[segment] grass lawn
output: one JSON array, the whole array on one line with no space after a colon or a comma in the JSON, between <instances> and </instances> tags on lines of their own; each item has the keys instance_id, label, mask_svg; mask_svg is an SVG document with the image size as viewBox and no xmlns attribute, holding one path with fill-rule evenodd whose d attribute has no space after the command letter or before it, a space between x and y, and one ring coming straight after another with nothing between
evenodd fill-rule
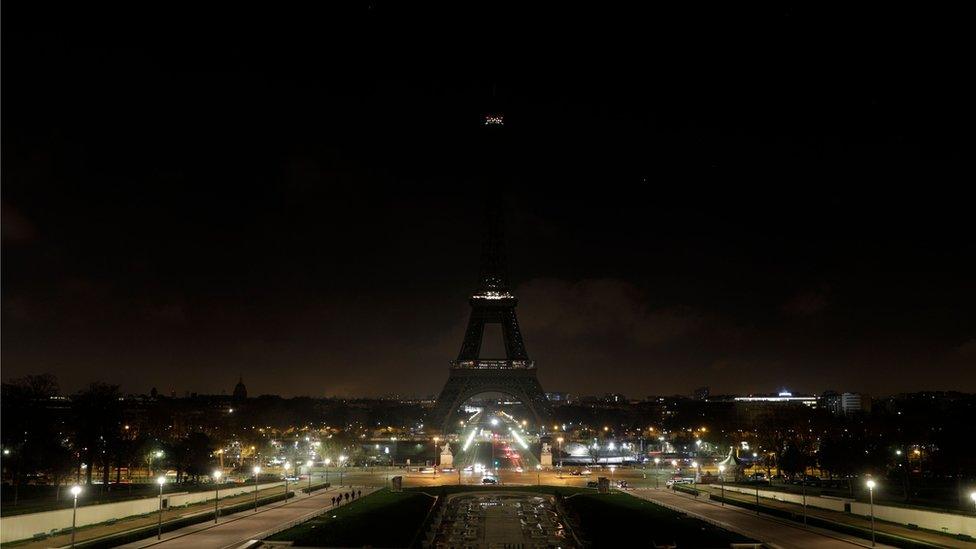
<instances>
[{"instance_id":1,"label":"grass lawn","mask_svg":"<svg viewBox=\"0 0 976 549\"><path fill-rule=\"evenodd\" d=\"M415 491L397 493L384 489L331 511L319 517L268 538L273 541L293 541L296 546L381 547L406 547L410 543L434 502L433 498Z\"/></svg>"},{"instance_id":2,"label":"grass lawn","mask_svg":"<svg viewBox=\"0 0 976 549\"><path fill-rule=\"evenodd\" d=\"M678 513L644 500L620 493L602 495L591 492L565 498L564 503L568 511L579 524L578 534L597 547L651 546L652 541L658 545L677 543L678 547L689 548L728 547L730 543L753 541L742 536L721 529L704 522Z\"/></svg>"}]
</instances>

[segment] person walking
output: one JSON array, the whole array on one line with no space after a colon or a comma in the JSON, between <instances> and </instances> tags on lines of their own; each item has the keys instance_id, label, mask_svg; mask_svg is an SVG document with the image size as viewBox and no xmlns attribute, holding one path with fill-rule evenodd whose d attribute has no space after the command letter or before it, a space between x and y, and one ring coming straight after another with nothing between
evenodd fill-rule
<instances>
[{"instance_id":1,"label":"person walking","mask_svg":"<svg viewBox=\"0 0 976 549\"><path fill-rule=\"evenodd\" d=\"M344 498L347 503L349 500L349 494L348 492L344 494Z\"/></svg>"},{"instance_id":2,"label":"person walking","mask_svg":"<svg viewBox=\"0 0 976 549\"><path fill-rule=\"evenodd\" d=\"M335 507L336 499L334 495L331 499L333 509Z\"/></svg>"},{"instance_id":3,"label":"person walking","mask_svg":"<svg viewBox=\"0 0 976 549\"><path fill-rule=\"evenodd\" d=\"M362 498L361 497L361 490L359 490L358 493L358 497Z\"/></svg>"}]
</instances>

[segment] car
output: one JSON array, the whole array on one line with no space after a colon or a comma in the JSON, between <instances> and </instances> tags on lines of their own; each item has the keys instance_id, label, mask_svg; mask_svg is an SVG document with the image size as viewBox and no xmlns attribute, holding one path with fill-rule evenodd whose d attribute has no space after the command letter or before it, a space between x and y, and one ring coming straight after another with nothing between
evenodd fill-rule
<instances>
[{"instance_id":1,"label":"car","mask_svg":"<svg viewBox=\"0 0 976 549\"><path fill-rule=\"evenodd\" d=\"M456 472L456 469L452 467L444 467L446 468L441 468L441 472L444 473Z\"/></svg>"},{"instance_id":2,"label":"car","mask_svg":"<svg viewBox=\"0 0 976 549\"><path fill-rule=\"evenodd\" d=\"M676 484L693 484L695 479L689 478L674 478L666 481L666 486L670 487Z\"/></svg>"},{"instance_id":3,"label":"car","mask_svg":"<svg viewBox=\"0 0 976 549\"><path fill-rule=\"evenodd\" d=\"M497 484L498 480L492 477L483 477L482 480L482 484Z\"/></svg>"},{"instance_id":4,"label":"car","mask_svg":"<svg viewBox=\"0 0 976 549\"><path fill-rule=\"evenodd\" d=\"M436 473L436 469L435 469L431 467L426 467L419 470L419 472L423 474L431 474Z\"/></svg>"},{"instance_id":5,"label":"car","mask_svg":"<svg viewBox=\"0 0 976 549\"><path fill-rule=\"evenodd\" d=\"M578 470L574 470L570 472L569 475L574 476L580 476L581 474L582 473Z\"/></svg>"},{"instance_id":6,"label":"car","mask_svg":"<svg viewBox=\"0 0 976 549\"><path fill-rule=\"evenodd\" d=\"M591 488L597 488L598 486L598 482L596 481L588 481L586 485L586 487Z\"/></svg>"},{"instance_id":7,"label":"car","mask_svg":"<svg viewBox=\"0 0 976 549\"><path fill-rule=\"evenodd\" d=\"M580 474L586 476L586 475L590 475L593 473L588 469L584 469L580 471Z\"/></svg>"},{"instance_id":8,"label":"car","mask_svg":"<svg viewBox=\"0 0 976 549\"><path fill-rule=\"evenodd\" d=\"M515 472L520 473L524 472L523 471L523 468L521 466L517 466L515 469Z\"/></svg>"},{"instance_id":9,"label":"car","mask_svg":"<svg viewBox=\"0 0 976 549\"><path fill-rule=\"evenodd\" d=\"M463 468L463 472L469 472L467 473L473 472L474 468L474 467L469 465Z\"/></svg>"},{"instance_id":10,"label":"car","mask_svg":"<svg viewBox=\"0 0 976 549\"><path fill-rule=\"evenodd\" d=\"M625 480L621 480L617 482L618 487L621 488L628 488L629 486L627 481Z\"/></svg>"}]
</instances>

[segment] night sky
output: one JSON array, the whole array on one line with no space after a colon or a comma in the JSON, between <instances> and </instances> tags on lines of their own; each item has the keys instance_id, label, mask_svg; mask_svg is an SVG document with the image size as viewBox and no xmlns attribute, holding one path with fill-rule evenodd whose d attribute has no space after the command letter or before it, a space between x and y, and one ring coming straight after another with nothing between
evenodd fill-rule
<instances>
[{"instance_id":1,"label":"night sky","mask_svg":"<svg viewBox=\"0 0 976 549\"><path fill-rule=\"evenodd\" d=\"M976 219L972 198L972 109L960 16L952 13L815 11L786 4L747 11L561 11L485 5L468 8L357 2L271 13L230 4L218 12L187 6L75 8L3 3L2 379L51 372L69 393L96 379L120 384L125 392L229 392L242 374L251 394L324 395L437 394L457 353L478 275L483 204L493 194L505 201L510 267L526 344L546 391L672 395L708 384L713 393L846 390L883 394L928 389L976 390ZM504 111L507 154L487 154L480 116L492 108ZM509 175L488 185L486 176L501 166Z\"/></svg>"}]
</instances>

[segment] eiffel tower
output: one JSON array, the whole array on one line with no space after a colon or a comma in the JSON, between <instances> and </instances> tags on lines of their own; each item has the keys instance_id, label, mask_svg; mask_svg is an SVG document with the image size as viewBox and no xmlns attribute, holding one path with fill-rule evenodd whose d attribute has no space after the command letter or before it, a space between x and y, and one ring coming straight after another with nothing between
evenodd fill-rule
<instances>
[{"instance_id":1,"label":"eiffel tower","mask_svg":"<svg viewBox=\"0 0 976 549\"><path fill-rule=\"evenodd\" d=\"M452 361L448 379L426 421L430 427L446 432L458 425L457 410L470 398L482 393L503 393L522 403L533 417L537 426L548 424L551 417L549 403L537 378L536 369L526 350L515 312L518 301L510 286L506 271L500 204L489 205L486 233L482 251L480 284L469 299L471 311L464 339L456 360ZM489 324L500 324L506 357L486 358L480 357L485 327Z\"/></svg>"}]
</instances>

